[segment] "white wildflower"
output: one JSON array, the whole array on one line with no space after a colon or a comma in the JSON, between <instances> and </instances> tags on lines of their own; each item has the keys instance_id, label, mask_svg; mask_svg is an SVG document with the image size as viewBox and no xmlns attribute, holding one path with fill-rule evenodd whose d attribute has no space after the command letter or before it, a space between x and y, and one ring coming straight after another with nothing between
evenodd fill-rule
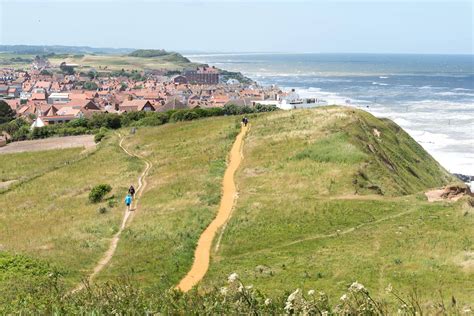
<instances>
[{"instance_id":1,"label":"white wildflower","mask_svg":"<svg viewBox=\"0 0 474 316\"><path fill-rule=\"evenodd\" d=\"M269 298L265 299L264 303L266 306L270 305L272 301L270 300L272 299Z\"/></svg>"},{"instance_id":2,"label":"white wildflower","mask_svg":"<svg viewBox=\"0 0 474 316\"><path fill-rule=\"evenodd\" d=\"M238 278L239 277L237 273L231 273L233 274L229 275L228 280L229 283L231 283L235 282Z\"/></svg>"},{"instance_id":3,"label":"white wildflower","mask_svg":"<svg viewBox=\"0 0 474 316\"><path fill-rule=\"evenodd\" d=\"M345 294L341 296L340 300L343 302L347 301L348 299L348 298L347 294Z\"/></svg>"},{"instance_id":4,"label":"white wildflower","mask_svg":"<svg viewBox=\"0 0 474 316\"><path fill-rule=\"evenodd\" d=\"M220 287L220 292L222 295L226 295L228 292L228 288L226 287L222 287L221 289Z\"/></svg>"},{"instance_id":5,"label":"white wildflower","mask_svg":"<svg viewBox=\"0 0 474 316\"><path fill-rule=\"evenodd\" d=\"M301 289L296 289L295 291L288 296L287 301L294 301L297 295L299 294L300 290Z\"/></svg>"},{"instance_id":6,"label":"white wildflower","mask_svg":"<svg viewBox=\"0 0 474 316\"><path fill-rule=\"evenodd\" d=\"M315 294L315 290L309 290L308 293L309 296L311 296Z\"/></svg>"},{"instance_id":7,"label":"white wildflower","mask_svg":"<svg viewBox=\"0 0 474 316\"><path fill-rule=\"evenodd\" d=\"M293 305L292 302L287 301L285 305L284 309L287 313L291 313L289 312L293 309Z\"/></svg>"},{"instance_id":8,"label":"white wildflower","mask_svg":"<svg viewBox=\"0 0 474 316\"><path fill-rule=\"evenodd\" d=\"M323 316L328 316L329 314L329 312L327 311L322 311L321 314Z\"/></svg>"},{"instance_id":9,"label":"white wildflower","mask_svg":"<svg viewBox=\"0 0 474 316\"><path fill-rule=\"evenodd\" d=\"M362 291L366 291L365 287L361 284L356 281L357 282L353 282L350 287L349 290L356 292Z\"/></svg>"},{"instance_id":10,"label":"white wildflower","mask_svg":"<svg viewBox=\"0 0 474 316\"><path fill-rule=\"evenodd\" d=\"M385 289L387 293L391 293L393 290L393 288L391 284L388 284L387 288Z\"/></svg>"},{"instance_id":11,"label":"white wildflower","mask_svg":"<svg viewBox=\"0 0 474 316\"><path fill-rule=\"evenodd\" d=\"M293 303L295 300L297 296L300 292L300 289L296 289L295 291L288 296L284 309L288 312L291 312L289 311L293 310Z\"/></svg>"},{"instance_id":12,"label":"white wildflower","mask_svg":"<svg viewBox=\"0 0 474 316\"><path fill-rule=\"evenodd\" d=\"M238 292L242 293L244 290L244 286L241 284L238 289Z\"/></svg>"}]
</instances>

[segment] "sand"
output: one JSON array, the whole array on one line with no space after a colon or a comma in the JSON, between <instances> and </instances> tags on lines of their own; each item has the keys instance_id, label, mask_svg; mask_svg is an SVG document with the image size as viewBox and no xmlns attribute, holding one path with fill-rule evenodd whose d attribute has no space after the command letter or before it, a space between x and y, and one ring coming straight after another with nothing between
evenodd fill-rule
<instances>
[{"instance_id":1,"label":"sand","mask_svg":"<svg viewBox=\"0 0 474 316\"><path fill-rule=\"evenodd\" d=\"M186 292L193 288L205 275L208 270L210 261L210 253L213 241L220 228L224 226L229 219L231 215L237 193L234 179L234 175L240 164L243 157L241 153L243 143L243 139L249 127L243 127L235 141L230 152L229 163L225 172L223 180L223 192L218 212L215 218L205 230L200 237L195 252L193 265L188 273L179 283L177 287L181 291Z\"/></svg>"}]
</instances>

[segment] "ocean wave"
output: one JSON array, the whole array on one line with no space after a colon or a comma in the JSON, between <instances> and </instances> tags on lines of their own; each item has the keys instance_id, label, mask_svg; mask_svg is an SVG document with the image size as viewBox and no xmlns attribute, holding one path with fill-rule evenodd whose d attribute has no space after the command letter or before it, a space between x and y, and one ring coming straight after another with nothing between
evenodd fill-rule
<instances>
[{"instance_id":1,"label":"ocean wave","mask_svg":"<svg viewBox=\"0 0 474 316\"><path fill-rule=\"evenodd\" d=\"M388 86L390 84L377 82L372 82L372 86L373 85Z\"/></svg>"},{"instance_id":2,"label":"ocean wave","mask_svg":"<svg viewBox=\"0 0 474 316\"><path fill-rule=\"evenodd\" d=\"M380 79L387 79L390 77L384 76L379 76Z\"/></svg>"},{"instance_id":3,"label":"ocean wave","mask_svg":"<svg viewBox=\"0 0 474 316\"><path fill-rule=\"evenodd\" d=\"M439 92L435 93L436 95L445 96L469 96L474 97L474 93L458 92L453 92L450 91L446 92ZM458 91L465 91L463 90L455 90Z\"/></svg>"}]
</instances>

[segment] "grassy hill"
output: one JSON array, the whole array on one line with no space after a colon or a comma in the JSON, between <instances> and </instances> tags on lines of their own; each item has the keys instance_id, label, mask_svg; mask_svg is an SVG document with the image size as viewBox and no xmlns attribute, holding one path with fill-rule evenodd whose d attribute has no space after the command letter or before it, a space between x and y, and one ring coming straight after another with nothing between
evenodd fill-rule
<instances>
[{"instance_id":1,"label":"grassy hill","mask_svg":"<svg viewBox=\"0 0 474 316\"><path fill-rule=\"evenodd\" d=\"M247 282L266 292L280 294L289 288L321 289L338 298L351 282L358 280L382 296L387 284L406 291L417 286L429 300L438 289L447 294L466 299L472 298L472 269L464 270L459 259L472 250L473 216L464 216L459 205L442 203L428 204L422 193L428 188L441 186L455 180L409 136L392 121L377 119L368 113L347 108L328 107L315 110L279 112L254 118L244 151L245 158L238 175L239 198L233 216L223 236L218 252L213 254L213 263L202 287L221 286L226 275L236 272Z\"/></svg>"},{"instance_id":2,"label":"grassy hill","mask_svg":"<svg viewBox=\"0 0 474 316\"><path fill-rule=\"evenodd\" d=\"M57 299L93 269L119 224L123 209L122 199L128 185L135 180L143 169L142 161L127 156L118 146L118 137L113 133L93 152L74 157L74 152L16 154L15 159L26 160L29 170L38 170L39 175L0 194L0 229L0 289L3 294L0 306L27 306L47 302L56 306L85 306L91 310L110 311L109 307L125 311L150 309L165 313L191 307L209 311L217 295L215 289L224 286L229 275L236 271L246 285L250 284L275 299L275 304L285 305L277 298L297 288L323 290L335 303L351 283L357 280L369 288L375 298L394 304L384 291L388 284L405 293L417 289L422 302L439 302L440 293L445 301L453 296L460 302L472 303L474 216L466 201L427 203L423 191L456 181L405 132L391 121L378 119L365 112L350 108L324 107L311 110L283 111L251 115L251 127L244 144L244 159L235 177L239 193L235 209L218 245L213 246L210 270L198 288L211 296L192 296L185 298L164 291L175 286L191 267L195 243L218 209L226 157L237 133L239 117L227 116L139 129L135 135L127 135L124 147L152 161L153 166L147 178L148 183L133 221L124 231L116 252L110 263L96 278L99 285L109 281L118 282L118 287L104 286L93 295L88 292L59 303ZM97 211L98 206L86 201L90 187L100 183L112 184L112 207L103 215ZM6 180L21 178L24 173L13 164L6 170L0 172ZM42 168L45 162L32 156L40 157L62 166L54 169ZM60 284L43 289L51 280L51 272ZM211 310L221 314L227 310L223 307Z\"/></svg>"},{"instance_id":3,"label":"grassy hill","mask_svg":"<svg viewBox=\"0 0 474 316\"><path fill-rule=\"evenodd\" d=\"M191 62L180 54L172 52L167 53L154 56L143 55L137 54L138 55L105 54L101 53L93 54L89 53L73 54L51 54L46 56L53 67L58 67L63 62L70 64L75 64L79 66L74 69L79 72L86 72L92 69L103 72L106 71L120 71L123 69L126 71L138 70L136 71L149 70L166 70L171 71L178 70L180 71L186 68L193 68L198 65ZM5 67L19 69L28 69L35 57L35 54L21 54L6 52L0 53L0 67Z\"/></svg>"}]
</instances>

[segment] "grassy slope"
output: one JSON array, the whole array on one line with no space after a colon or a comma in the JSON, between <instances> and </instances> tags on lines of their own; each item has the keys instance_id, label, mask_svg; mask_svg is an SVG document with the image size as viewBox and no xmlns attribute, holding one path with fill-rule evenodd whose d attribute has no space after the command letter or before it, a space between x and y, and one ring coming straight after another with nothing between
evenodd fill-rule
<instances>
[{"instance_id":1,"label":"grassy slope","mask_svg":"<svg viewBox=\"0 0 474 316\"><path fill-rule=\"evenodd\" d=\"M153 162L154 166L147 177L148 185L141 201L137 215L129 228L124 231L116 253L110 266L98 277L103 280L125 275L147 287L167 289L177 284L180 279L189 269L192 262L195 245L199 236L216 214L220 199L222 178L226 167L226 160L228 153L238 131L235 123L236 117L222 117L189 122L170 124L156 128L140 128L136 135L126 141L127 147L141 153Z\"/></svg>"},{"instance_id":2,"label":"grassy slope","mask_svg":"<svg viewBox=\"0 0 474 316\"><path fill-rule=\"evenodd\" d=\"M337 298L352 281L358 280L381 296L389 282L396 288L406 290L416 286L429 298L434 298L439 288L447 295L453 295L466 301L474 296L472 268L462 269L472 249L473 216L463 216L461 204L427 203L420 192L427 188L439 186L453 180L429 155L404 132L388 120L378 120L364 112L338 108L319 108L321 109L271 113L254 118L244 151L245 160L237 176L239 199L232 218L223 237L219 252L214 255L204 286L221 285L229 273L236 272L247 282L266 292L277 293L298 287L325 290ZM380 139L372 133L374 128L381 132ZM339 231L339 236L323 237Z\"/></svg>"},{"instance_id":3,"label":"grassy slope","mask_svg":"<svg viewBox=\"0 0 474 316\"><path fill-rule=\"evenodd\" d=\"M61 56L57 57L53 56L47 58L53 66L59 67L60 63L65 62L81 65L76 70L81 71L85 71L89 68L99 69L99 65L103 70L105 66L106 68L111 71L124 69L128 71L135 70L153 69L154 70L162 69L171 70L182 70L185 68L193 67L198 64L184 62L172 55L148 58L128 56L129 55L88 55L78 55L70 54L69 57L65 57ZM34 59L35 55L26 54L0 53L0 67L20 69L26 69L30 67L31 63L21 62L12 62L10 58L23 58Z\"/></svg>"},{"instance_id":4,"label":"grassy slope","mask_svg":"<svg viewBox=\"0 0 474 316\"><path fill-rule=\"evenodd\" d=\"M54 264L64 274L66 282L76 282L90 271L108 246L108 240L117 229L121 219L123 210L122 197L132 179L136 179L143 166L141 162L126 155L117 145L117 140L114 135L100 145L99 149L84 156L80 160L57 169L49 171L6 192L0 194L0 232L0 249L11 254L22 254ZM115 198L119 204L104 214L98 214L98 206L106 206L105 202L98 205L88 203L88 194L91 187L100 183L108 183L112 185ZM14 265L0 269L0 281L14 272L17 267ZM37 155L38 169L46 163L39 158L44 158L44 152L23 154L27 157ZM65 150L66 157L70 152ZM0 282L0 287L4 285Z\"/></svg>"},{"instance_id":5,"label":"grassy slope","mask_svg":"<svg viewBox=\"0 0 474 316\"><path fill-rule=\"evenodd\" d=\"M128 71L134 70L155 69L177 70L181 70L186 67L192 67L194 64L176 60L171 56L152 57L152 58L135 57L124 55L85 55L82 57L75 57L71 55L71 57L65 58L61 58L49 57L50 64L59 66L60 63L64 61L80 65L84 68L94 68L99 69L99 65L103 70L105 66L109 70L119 70L124 69ZM80 66L77 70L82 70Z\"/></svg>"},{"instance_id":6,"label":"grassy slope","mask_svg":"<svg viewBox=\"0 0 474 316\"><path fill-rule=\"evenodd\" d=\"M70 148L72 149L51 150L45 151L28 153L30 152L7 154L0 155L0 182L12 180L24 180L69 163L74 160L85 149L81 148Z\"/></svg>"}]
</instances>

